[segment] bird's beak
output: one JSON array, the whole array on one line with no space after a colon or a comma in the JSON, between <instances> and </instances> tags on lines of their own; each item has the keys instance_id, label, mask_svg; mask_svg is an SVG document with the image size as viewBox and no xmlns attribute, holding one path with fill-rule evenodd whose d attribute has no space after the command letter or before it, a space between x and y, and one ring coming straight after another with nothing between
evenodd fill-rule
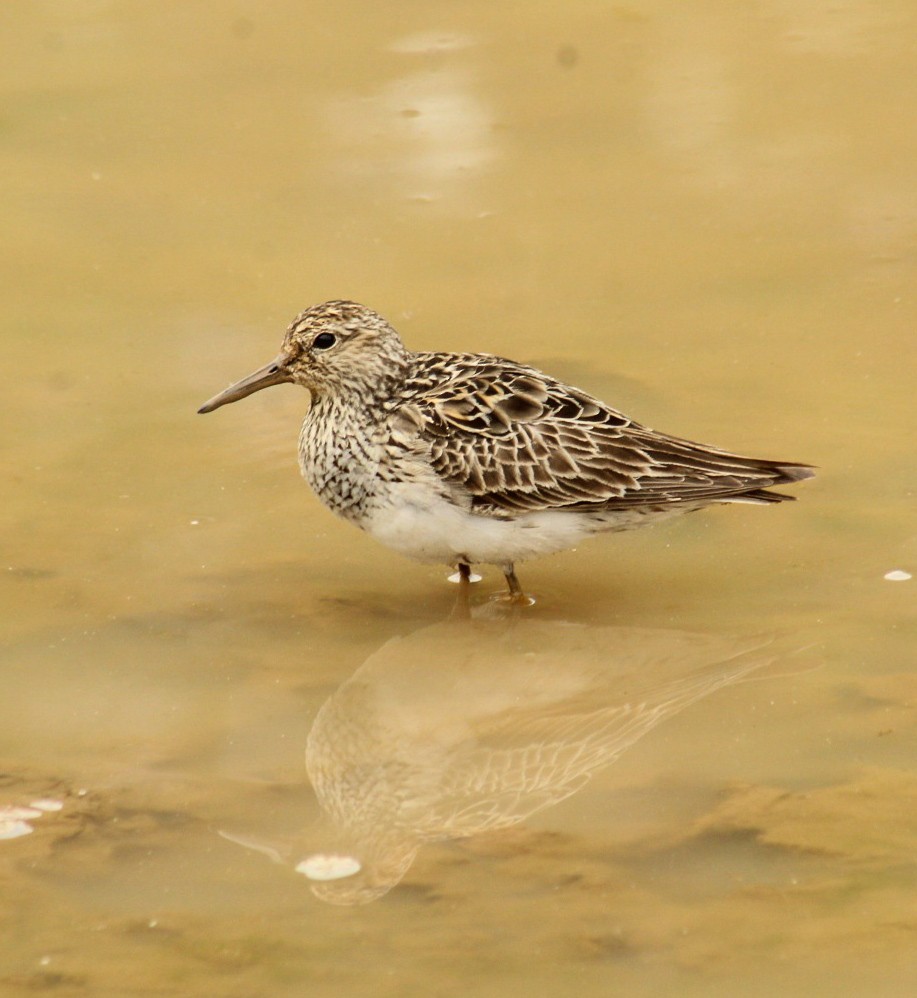
<instances>
[{"instance_id":1,"label":"bird's beak","mask_svg":"<svg viewBox=\"0 0 917 998\"><path fill-rule=\"evenodd\" d=\"M237 401L265 388L287 382L292 382L293 378L288 369L289 357L281 353L273 361L232 385L209 400L197 411L202 414L210 412L226 404Z\"/></svg>"}]
</instances>

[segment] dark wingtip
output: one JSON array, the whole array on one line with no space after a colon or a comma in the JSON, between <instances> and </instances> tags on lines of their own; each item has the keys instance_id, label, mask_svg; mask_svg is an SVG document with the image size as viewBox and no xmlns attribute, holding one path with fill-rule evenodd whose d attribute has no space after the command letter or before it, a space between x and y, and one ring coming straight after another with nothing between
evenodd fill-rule
<instances>
[{"instance_id":1,"label":"dark wingtip","mask_svg":"<svg viewBox=\"0 0 917 998\"><path fill-rule=\"evenodd\" d=\"M782 464L777 466L783 477L782 482L792 482L806 480L815 477L816 469L812 466L801 464Z\"/></svg>"}]
</instances>

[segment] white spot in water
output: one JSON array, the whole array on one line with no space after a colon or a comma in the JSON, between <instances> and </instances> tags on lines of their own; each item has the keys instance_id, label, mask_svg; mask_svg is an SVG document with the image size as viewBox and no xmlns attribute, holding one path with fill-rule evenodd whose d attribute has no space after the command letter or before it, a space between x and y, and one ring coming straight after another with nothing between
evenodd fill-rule
<instances>
[{"instance_id":1,"label":"white spot in water","mask_svg":"<svg viewBox=\"0 0 917 998\"><path fill-rule=\"evenodd\" d=\"M902 570L893 570L888 572L884 575L884 579L888 581L909 581L912 577L911 573Z\"/></svg>"},{"instance_id":2,"label":"white spot in water","mask_svg":"<svg viewBox=\"0 0 917 998\"><path fill-rule=\"evenodd\" d=\"M14 820L6 820L0 819L0 840L13 839L32 833L33 829L31 825L24 821Z\"/></svg>"},{"instance_id":3,"label":"white spot in water","mask_svg":"<svg viewBox=\"0 0 917 998\"><path fill-rule=\"evenodd\" d=\"M47 955L41 957L39 961L39 966L47 966L51 964L51 957Z\"/></svg>"},{"instance_id":4,"label":"white spot in water","mask_svg":"<svg viewBox=\"0 0 917 998\"><path fill-rule=\"evenodd\" d=\"M194 519L190 521L190 525L199 525L200 521L196 519Z\"/></svg>"},{"instance_id":5,"label":"white spot in water","mask_svg":"<svg viewBox=\"0 0 917 998\"><path fill-rule=\"evenodd\" d=\"M461 574L457 572L449 575L447 581L457 584L461 582ZM482 580L482 576L473 572L469 576L468 581L471 583L475 583Z\"/></svg>"},{"instance_id":6,"label":"white spot in water","mask_svg":"<svg viewBox=\"0 0 917 998\"><path fill-rule=\"evenodd\" d=\"M308 879L316 881L330 881L351 876L361 871L361 864L355 857L338 854L319 854L314 854L299 862L295 868L296 872L304 874Z\"/></svg>"},{"instance_id":7,"label":"white spot in water","mask_svg":"<svg viewBox=\"0 0 917 998\"><path fill-rule=\"evenodd\" d=\"M10 805L0 807L0 821L17 820L27 820L36 818L42 816L42 811L31 807L14 806Z\"/></svg>"},{"instance_id":8,"label":"white spot in water","mask_svg":"<svg viewBox=\"0 0 917 998\"><path fill-rule=\"evenodd\" d=\"M36 800L31 801L29 806L43 812L56 812L63 809L63 802L54 799L46 798L41 798Z\"/></svg>"}]
</instances>

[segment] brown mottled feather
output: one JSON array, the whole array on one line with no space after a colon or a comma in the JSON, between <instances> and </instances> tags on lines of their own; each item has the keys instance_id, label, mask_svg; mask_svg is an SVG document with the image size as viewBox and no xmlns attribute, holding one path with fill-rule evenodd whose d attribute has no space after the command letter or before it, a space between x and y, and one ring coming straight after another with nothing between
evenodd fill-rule
<instances>
[{"instance_id":1,"label":"brown mottled feather","mask_svg":"<svg viewBox=\"0 0 917 998\"><path fill-rule=\"evenodd\" d=\"M812 476L807 466L744 457L649 430L597 399L529 367L502 358L468 354L420 353L404 388L401 416L410 421L427 447L432 467L442 479L470 493L475 511L498 516L551 509L592 510L734 500L773 502L793 498L766 491L769 487Z\"/></svg>"}]
</instances>

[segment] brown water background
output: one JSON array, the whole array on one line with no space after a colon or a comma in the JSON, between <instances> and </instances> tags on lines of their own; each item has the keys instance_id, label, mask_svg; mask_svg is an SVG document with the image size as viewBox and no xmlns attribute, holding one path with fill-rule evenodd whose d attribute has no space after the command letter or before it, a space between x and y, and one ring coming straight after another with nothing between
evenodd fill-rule
<instances>
[{"instance_id":1,"label":"brown water background","mask_svg":"<svg viewBox=\"0 0 917 998\"><path fill-rule=\"evenodd\" d=\"M60 1L0 6L3 195L2 671L0 675L0 808L53 798L64 807L35 820L32 835L0 841L0 991L5 995L610 995L912 995L917 988L915 580L884 577L917 571L914 440L917 110L914 5L906 0L362 4ZM348 296L382 311L415 349L484 350L539 364L656 427L739 451L820 465L794 505L722 508L520 566L537 602L507 637L493 622L456 639L446 571L404 561L325 512L298 479L294 445L305 396L288 385L201 419L194 410L206 397L274 356L286 323L308 303ZM609 743L579 792L504 829L423 844L400 883L367 906L326 906L292 868L220 836L301 843L327 831L304 767L304 748L322 705L359 688L372 709L350 715L355 730L385 730L361 764L387 750L432 767L456 744L493 742L492 718L531 708L532 684L544 684L540 726L558 703L605 710L632 695L630 666L657 692L698 665L670 649L688 631L710 641L709 665L759 641L762 670L671 711L616 759ZM475 596L481 614L502 580L489 571ZM419 812L435 791L426 790L401 790ZM325 725L332 776L339 736Z\"/></svg>"}]
</instances>

